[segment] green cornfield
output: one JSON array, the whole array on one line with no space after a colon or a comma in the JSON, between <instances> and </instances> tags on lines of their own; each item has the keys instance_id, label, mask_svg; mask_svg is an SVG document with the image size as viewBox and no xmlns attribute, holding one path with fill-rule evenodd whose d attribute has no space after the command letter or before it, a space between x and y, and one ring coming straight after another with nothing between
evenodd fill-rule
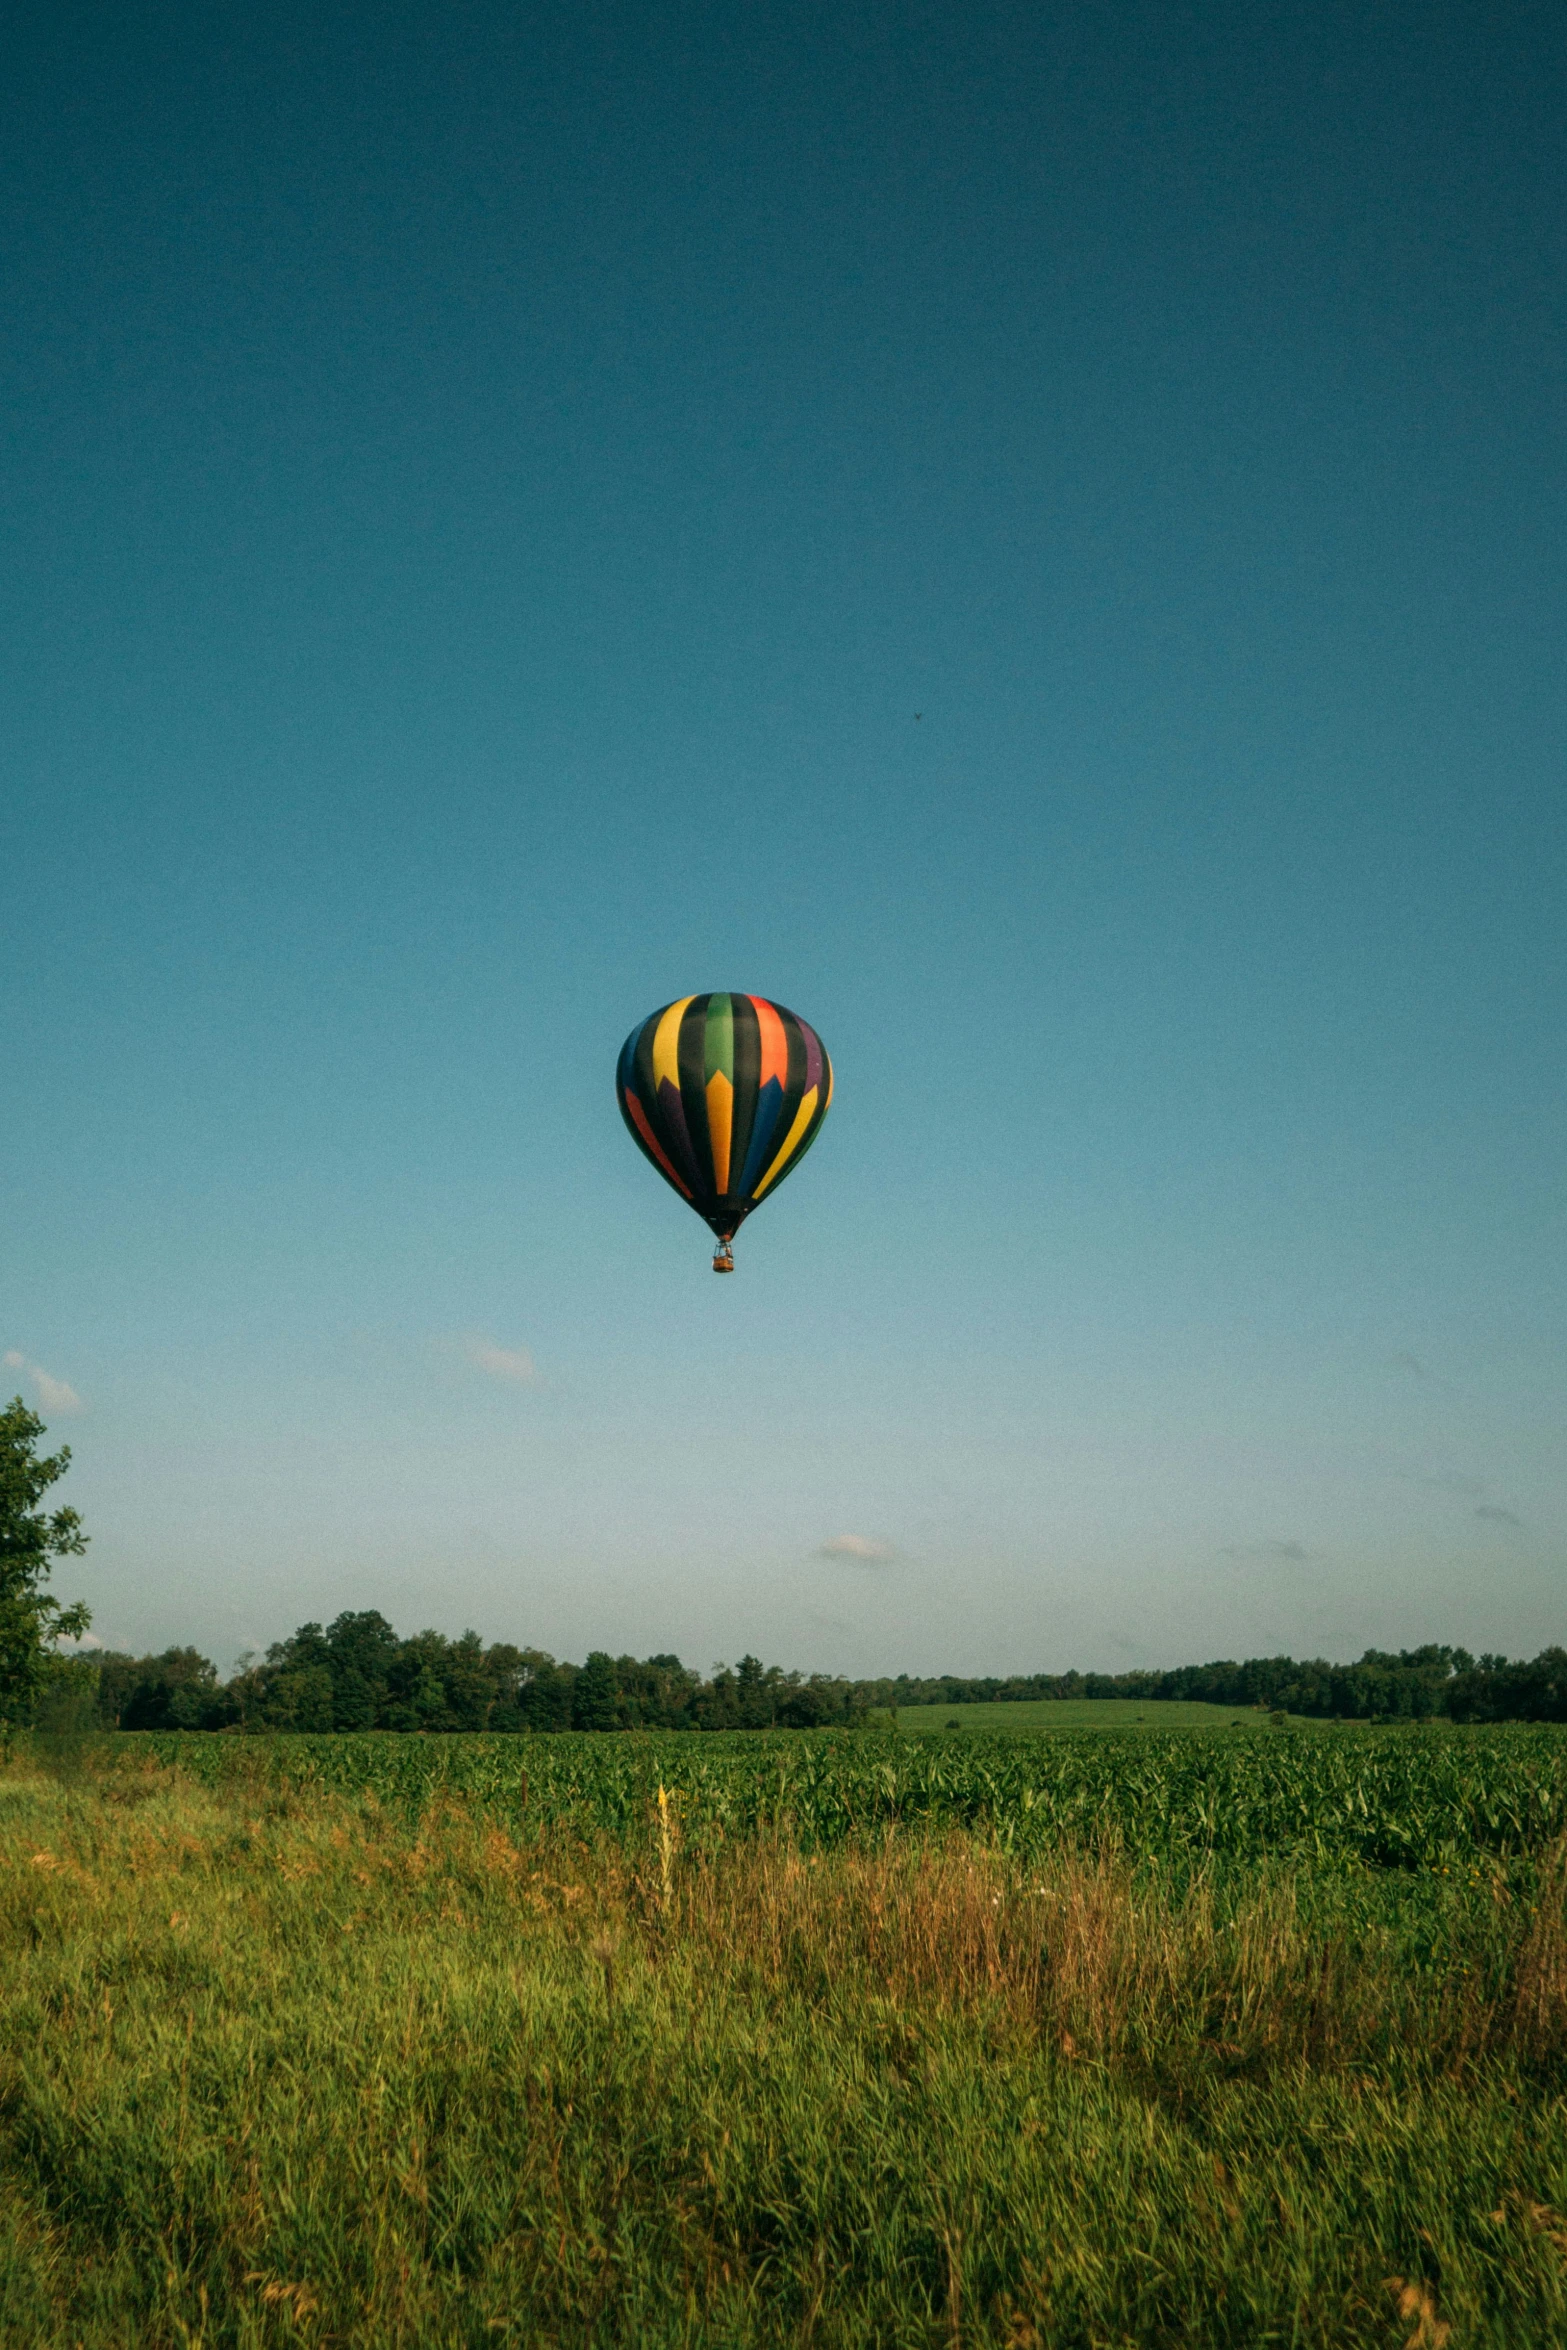
<instances>
[{"instance_id":1,"label":"green cornfield","mask_svg":"<svg viewBox=\"0 0 1567 2350\"><path fill-rule=\"evenodd\" d=\"M1518 1726L1477 1732L1426 1728L1251 1731L1216 1737L1138 1731L1025 1737L978 1733L948 1742L867 1734L563 1735L547 1737L284 1736L264 1741L187 1734L130 1734L112 1742L121 1768L152 1758L216 1788L260 1772L282 1783L351 1795L364 1793L411 1811L446 1793L510 1821L574 1827L626 1841L647 1834L660 1784L678 1803L688 1843L780 1834L813 1851L889 1832L964 1829L1023 1859L1061 1845L1115 1842L1129 1855L1161 1859L1295 1857L1359 1862L1378 1869L1434 1869L1537 1853L1567 1829L1567 1740L1556 1729Z\"/></svg>"}]
</instances>

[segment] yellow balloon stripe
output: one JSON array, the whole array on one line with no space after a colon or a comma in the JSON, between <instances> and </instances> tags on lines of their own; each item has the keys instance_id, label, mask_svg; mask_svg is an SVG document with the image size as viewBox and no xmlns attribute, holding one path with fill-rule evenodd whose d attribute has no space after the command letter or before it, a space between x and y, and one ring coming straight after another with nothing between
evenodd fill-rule
<instances>
[{"instance_id":1,"label":"yellow balloon stripe","mask_svg":"<svg viewBox=\"0 0 1567 2350\"><path fill-rule=\"evenodd\" d=\"M661 1018L655 1034L653 1048L653 1082L655 1090L666 1077L679 1089L678 1052L679 1031L683 1015L694 998L690 996L670 1005Z\"/></svg>"},{"instance_id":2,"label":"yellow balloon stripe","mask_svg":"<svg viewBox=\"0 0 1567 2350\"><path fill-rule=\"evenodd\" d=\"M732 1129L733 1087L721 1071L714 1073L706 1088L709 1135L713 1166L715 1191L721 1196L728 1192Z\"/></svg>"},{"instance_id":3,"label":"yellow balloon stripe","mask_svg":"<svg viewBox=\"0 0 1567 2350\"><path fill-rule=\"evenodd\" d=\"M753 1200L759 1199L768 1187L783 1171L809 1126L815 1111L819 1088L813 1086L802 1099L790 1130L781 1148L752 1194Z\"/></svg>"}]
</instances>

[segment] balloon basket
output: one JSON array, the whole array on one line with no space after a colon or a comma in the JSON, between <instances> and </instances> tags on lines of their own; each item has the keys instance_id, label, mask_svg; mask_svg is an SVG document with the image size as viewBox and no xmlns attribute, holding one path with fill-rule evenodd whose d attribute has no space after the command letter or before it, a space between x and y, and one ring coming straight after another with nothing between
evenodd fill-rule
<instances>
[{"instance_id":1,"label":"balloon basket","mask_svg":"<svg viewBox=\"0 0 1567 2350\"><path fill-rule=\"evenodd\" d=\"M727 1240L720 1240L715 1250L713 1261L713 1269L715 1273L732 1273L735 1268L731 1242Z\"/></svg>"}]
</instances>

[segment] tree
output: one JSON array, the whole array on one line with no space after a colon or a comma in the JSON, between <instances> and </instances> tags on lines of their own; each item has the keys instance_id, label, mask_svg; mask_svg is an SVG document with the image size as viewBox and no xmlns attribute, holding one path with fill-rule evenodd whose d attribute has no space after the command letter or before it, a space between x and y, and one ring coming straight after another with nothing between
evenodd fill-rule
<instances>
[{"instance_id":1,"label":"tree","mask_svg":"<svg viewBox=\"0 0 1567 2350\"><path fill-rule=\"evenodd\" d=\"M832 1718L830 1700L818 1682L814 1681L803 1685L792 1692L780 1708L778 1720L783 1727L805 1729L820 1727Z\"/></svg>"},{"instance_id":2,"label":"tree","mask_svg":"<svg viewBox=\"0 0 1567 2350\"><path fill-rule=\"evenodd\" d=\"M53 1456L39 1457L36 1448L46 1426L18 1396L0 1412L0 1726L28 1720L50 1671L52 1642L84 1632L92 1619L84 1603L63 1606L43 1590L55 1558L83 1552L87 1544L77 1511L66 1506L47 1515L36 1506L66 1471L71 1455L66 1446Z\"/></svg>"},{"instance_id":3,"label":"tree","mask_svg":"<svg viewBox=\"0 0 1567 2350\"><path fill-rule=\"evenodd\" d=\"M606 1652L594 1651L589 1653L576 1678L573 1693L572 1727L581 1730L615 1730L619 1720L619 1678L614 1659Z\"/></svg>"},{"instance_id":4,"label":"tree","mask_svg":"<svg viewBox=\"0 0 1567 2350\"><path fill-rule=\"evenodd\" d=\"M219 1685L215 1665L192 1646L174 1646L159 1655L135 1658L109 1651L95 1659L99 1718L110 1725L129 1730L209 1729L222 1727L234 1717L228 1692Z\"/></svg>"},{"instance_id":5,"label":"tree","mask_svg":"<svg viewBox=\"0 0 1567 2350\"><path fill-rule=\"evenodd\" d=\"M388 1677L398 1655L399 1643L395 1631L378 1610L340 1613L324 1634L326 1661L333 1683L333 1728L337 1730L368 1730L376 1726L387 1696Z\"/></svg>"},{"instance_id":6,"label":"tree","mask_svg":"<svg viewBox=\"0 0 1567 2350\"><path fill-rule=\"evenodd\" d=\"M385 1727L402 1731L445 1731L457 1726L450 1716L445 1674L450 1644L443 1634L431 1627L402 1641L389 1673L387 1698L382 1719Z\"/></svg>"}]
</instances>

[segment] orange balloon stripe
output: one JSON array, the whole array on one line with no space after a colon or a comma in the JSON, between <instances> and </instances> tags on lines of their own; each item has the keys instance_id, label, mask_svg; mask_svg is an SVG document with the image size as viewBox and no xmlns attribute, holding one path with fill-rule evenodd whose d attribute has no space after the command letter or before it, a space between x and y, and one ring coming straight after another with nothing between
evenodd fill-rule
<instances>
[{"instance_id":1,"label":"orange balloon stripe","mask_svg":"<svg viewBox=\"0 0 1567 2350\"><path fill-rule=\"evenodd\" d=\"M627 1089L625 1096L628 1112L640 1136L660 1167L675 1186L689 1201L692 1197L692 1191L675 1169L654 1135L642 1106L633 1092Z\"/></svg>"},{"instance_id":2,"label":"orange balloon stripe","mask_svg":"<svg viewBox=\"0 0 1567 2350\"><path fill-rule=\"evenodd\" d=\"M775 1077L781 1085L787 1085L788 1065L788 1037L776 1007L770 1001L752 996L750 1000L756 1012L760 1037L761 1063L758 1084L761 1088Z\"/></svg>"},{"instance_id":3,"label":"orange balloon stripe","mask_svg":"<svg viewBox=\"0 0 1567 2350\"><path fill-rule=\"evenodd\" d=\"M709 1135L716 1192L722 1197L728 1192L732 1131L733 1086L721 1072L715 1072L706 1089Z\"/></svg>"}]
</instances>

